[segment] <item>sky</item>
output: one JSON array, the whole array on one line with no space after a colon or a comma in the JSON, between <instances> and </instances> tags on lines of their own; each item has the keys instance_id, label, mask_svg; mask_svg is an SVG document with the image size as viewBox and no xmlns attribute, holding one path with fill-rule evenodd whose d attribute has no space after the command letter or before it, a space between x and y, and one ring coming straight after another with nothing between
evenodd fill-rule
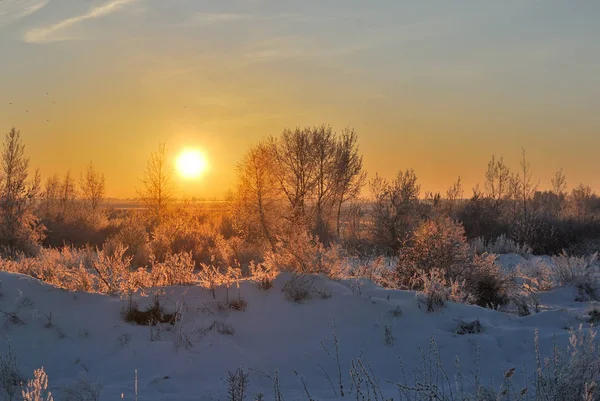
<instances>
[{"instance_id":1,"label":"sky","mask_svg":"<svg viewBox=\"0 0 600 401\"><path fill-rule=\"evenodd\" d=\"M570 188L583 182L600 192L600 23L600 2L593 0L569 1L539 0L465 1L339 0L0 0L0 133L14 126L21 130L32 165L41 169L42 175L80 173L91 160L106 176L109 197L135 197L147 156L163 141L173 156L188 146L202 149L211 166L201 180L180 182L180 196L221 197L235 184L235 166L250 146L289 127L328 124L336 131L350 126L357 130L367 172L391 178L401 169L414 168L424 191L444 191L461 175L468 197L471 187L482 181L487 162L494 153L516 168L523 146L542 189L548 187L554 171L564 168Z\"/></svg>"}]
</instances>

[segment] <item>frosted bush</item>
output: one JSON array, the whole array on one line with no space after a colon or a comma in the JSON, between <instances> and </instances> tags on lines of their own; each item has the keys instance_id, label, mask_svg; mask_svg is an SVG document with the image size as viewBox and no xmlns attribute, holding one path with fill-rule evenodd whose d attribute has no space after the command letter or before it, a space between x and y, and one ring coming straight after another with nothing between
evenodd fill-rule
<instances>
[{"instance_id":1,"label":"frosted bush","mask_svg":"<svg viewBox=\"0 0 600 401\"><path fill-rule=\"evenodd\" d=\"M494 254L518 254L524 256L530 255L532 252L532 248L525 244L522 245L502 234L494 240L486 241L481 237L476 238L470 242L470 248L472 253L481 255L485 253Z\"/></svg>"},{"instance_id":2,"label":"frosted bush","mask_svg":"<svg viewBox=\"0 0 600 401\"><path fill-rule=\"evenodd\" d=\"M323 274L332 278L337 278L341 277L343 273L349 270L347 259L343 254L341 247L337 244L326 247L316 238L303 231L293 233L289 238L280 238L275 247L275 250L266 252L263 264L269 269L275 271L286 271L301 274Z\"/></svg>"},{"instance_id":3,"label":"frosted bush","mask_svg":"<svg viewBox=\"0 0 600 401\"><path fill-rule=\"evenodd\" d=\"M433 269L428 272L421 272L418 279L421 284L422 288L416 295L420 305L424 304L428 312L432 312L445 306L447 301L465 303L469 300L469 296L465 291L464 282L446 279L446 274L443 270L437 269Z\"/></svg>"},{"instance_id":4,"label":"frosted bush","mask_svg":"<svg viewBox=\"0 0 600 401\"><path fill-rule=\"evenodd\" d=\"M153 258L151 258L151 278L153 286L159 286L182 285L195 283L197 281L197 277L195 274L195 262L193 261L191 253L183 252L184 253L172 254L168 254L166 257L164 262L158 262Z\"/></svg>"},{"instance_id":5,"label":"frosted bush","mask_svg":"<svg viewBox=\"0 0 600 401\"><path fill-rule=\"evenodd\" d=\"M360 278L365 278L383 287L390 288L394 288L397 286L397 282L395 274L388 264L387 258L383 256L380 256L373 259L360 260L350 269L349 274L351 277Z\"/></svg>"},{"instance_id":6,"label":"frosted bush","mask_svg":"<svg viewBox=\"0 0 600 401\"><path fill-rule=\"evenodd\" d=\"M552 258L553 266L553 272L555 279L561 284L572 284L579 290L579 299L583 301L596 300L600 297L600 268L598 264L598 257L597 253L587 257L583 257L569 256L564 252L560 255Z\"/></svg>"},{"instance_id":7,"label":"frosted bush","mask_svg":"<svg viewBox=\"0 0 600 401\"><path fill-rule=\"evenodd\" d=\"M22 396L24 401L54 401L51 393L48 389L48 378L42 366L42 368L34 370L34 378L28 382L26 387L22 391Z\"/></svg>"},{"instance_id":8,"label":"frosted bush","mask_svg":"<svg viewBox=\"0 0 600 401\"><path fill-rule=\"evenodd\" d=\"M517 277L521 280L521 284L524 290L530 293L535 293L543 291L549 291L554 287L555 283L552 267L547 264L543 259L534 259L530 260L527 260L516 266Z\"/></svg>"}]
</instances>

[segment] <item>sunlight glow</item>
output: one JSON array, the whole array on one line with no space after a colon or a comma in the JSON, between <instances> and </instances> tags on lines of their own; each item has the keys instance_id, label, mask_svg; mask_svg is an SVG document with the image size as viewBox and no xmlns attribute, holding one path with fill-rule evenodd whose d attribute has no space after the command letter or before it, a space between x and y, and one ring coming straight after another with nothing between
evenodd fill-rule
<instances>
[{"instance_id":1,"label":"sunlight glow","mask_svg":"<svg viewBox=\"0 0 600 401\"><path fill-rule=\"evenodd\" d=\"M196 149L186 149L181 153L177 159L177 169L179 173L183 178L188 179L194 179L198 178L206 171L208 164L206 159L202 152Z\"/></svg>"}]
</instances>

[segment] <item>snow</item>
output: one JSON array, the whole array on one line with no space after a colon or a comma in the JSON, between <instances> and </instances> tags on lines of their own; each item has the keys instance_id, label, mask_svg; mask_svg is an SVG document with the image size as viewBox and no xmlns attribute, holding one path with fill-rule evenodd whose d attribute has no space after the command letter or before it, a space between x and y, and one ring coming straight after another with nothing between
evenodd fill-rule
<instances>
[{"instance_id":1,"label":"snow","mask_svg":"<svg viewBox=\"0 0 600 401\"><path fill-rule=\"evenodd\" d=\"M414 292L383 289L365 280L332 281L318 276L313 284L330 298L315 296L299 304L287 301L281 289L290 276L281 273L270 290L260 290L254 283L242 282L238 293L249 304L245 311L222 310L216 303L225 299L225 289L219 287L215 301L207 289L196 287L169 287L162 290L161 301L169 312L184 304L181 328L165 324L160 327L160 339L151 340L151 331L156 335L158 329L123 322L122 313L128 299L95 294L66 292L23 275L0 272L3 295L0 299L0 311L17 314L24 324L11 323L9 318L0 316L1 338L9 338L23 374L30 378L34 369L43 366L49 377L49 384L59 401L61 388L71 385L81 377L103 384L102 400L134 399L134 377L137 369L139 400L192 400L227 399L227 374L240 366L250 371L250 400L258 392L264 393L266 399L273 399L273 378L277 370L283 394L286 400L307 399L299 375L305 378L312 397L319 400L339 399L319 367L323 368L336 384L337 373L336 362L323 349L320 342L334 354L331 319L337 332L345 389L350 390L349 367L352 359L360 358L369 363L379 379L385 397L397 397L397 389L386 381L401 381L399 356L411 377L410 370L421 363L421 349L427 350L432 336L438 345L444 366L452 381L456 356L460 361L463 376L475 370L476 346L480 346L482 376L500 385L503 370L515 367L522 378L524 363L529 375L534 365L534 332L539 328L541 349L550 352L554 339L562 347L568 344L568 327L576 327L585 322L586 304L574 302L574 290L566 286L540 295L542 312L521 317L475 306L450 304L438 312L428 313L419 306ZM479 319L483 327L481 334L458 335L454 332L460 319L468 322ZM214 330L206 331L217 320L234 328L234 335L224 335ZM192 348L176 347L174 339L178 329L192 340ZM386 345L384 339L385 325L392 327L394 345ZM137 295L133 298L143 307L153 299ZM0 355L6 353L8 342L1 340ZM235 286L229 290L229 298L238 297ZM399 307L402 313L396 318L390 312ZM52 327L46 327L51 312Z\"/></svg>"}]
</instances>

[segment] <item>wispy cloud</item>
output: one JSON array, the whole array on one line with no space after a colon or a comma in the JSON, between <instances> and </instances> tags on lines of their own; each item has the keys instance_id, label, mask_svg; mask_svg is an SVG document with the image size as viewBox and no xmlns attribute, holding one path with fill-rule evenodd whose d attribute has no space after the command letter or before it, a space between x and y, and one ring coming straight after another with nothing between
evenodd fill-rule
<instances>
[{"instance_id":1,"label":"wispy cloud","mask_svg":"<svg viewBox=\"0 0 600 401\"><path fill-rule=\"evenodd\" d=\"M68 28L72 27L85 21L100 18L109 15L118 11L127 5L139 0L112 0L104 4L90 9L87 13L66 19L52 25L44 27L32 29L25 33L24 40L29 43L46 43L71 39L70 37L58 35Z\"/></svg>"},{"instance_id":2,"label":"wispy cloud","mask_svg":"<svg viewBox=\"0 0 600 401\"><path fill-rule=\"evenodd\" d=\"M0 2L0 27L7 26L40 10L46 6L49 2L49 0L5 0Z\"/></svg>"},{"instance_id":3,"label":"wispy cloud","mask_svg":"<svg viewBox=\"0 0 600 401\"><path fill-rule=\"evenodd\" d=\"M195 13L187 22L188 25L198 25L202 26L207 25L213 25L244 21L283 21L295 23L302 23L323 22L351 18L348 16L306 16L301 14L291 13L283 13L267 15L240 13Z\"/></svg>"}]
</instances>

